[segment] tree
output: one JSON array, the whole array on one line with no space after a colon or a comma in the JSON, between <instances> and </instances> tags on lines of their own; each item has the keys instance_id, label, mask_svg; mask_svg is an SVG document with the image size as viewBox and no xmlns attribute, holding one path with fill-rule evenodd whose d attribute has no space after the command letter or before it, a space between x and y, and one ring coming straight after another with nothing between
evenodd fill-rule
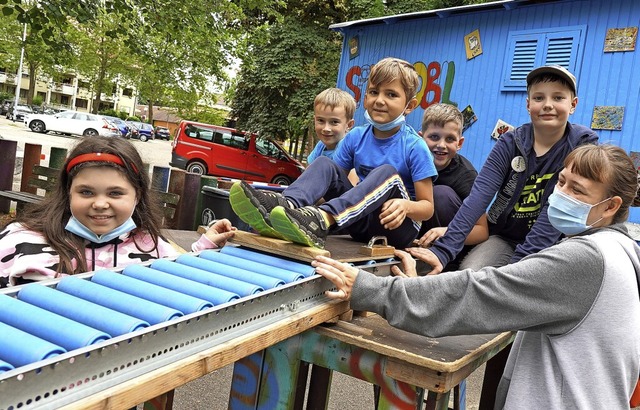
<instances>
[{"instance_id":1,"label":"tree","mask_svg":"<svg viewBox=\"0 0 640 410\"><path fill-rule=\"evenodd\" d=\"M308 135L314 136L312 125L313 103L316 94L325 88L335 86L342 42L340 36L327 28L334 22L354 20L447 7L457 3L472 4L482 0L358 0L336 1L304 0L291 0L282 7L275 7L270 16L249 15L263 25L247 38L247 50L243 56L235 90L229 93L233 96L231 104L239 128L282 139L292 138L293 147L302 136L303 142L298 144L301 150L305 147L304 137ZM293 153L299 158L303 152Z\"/></svg>"},{"instance_id":2,"label":"tree","mask_svg":"<svg viewBox=\"0 0 640 410\"><path fill-rule=\"evenodd\" d=\"M327 29L329 23L345 12L334 2L329 2L305 0L288 2L280 19L268 22L249 39L249 46L242 63L237 87L232 105L234 115L237 119L238 127L282 140L291 138L294 142L305 138L311 125L313 100L318 92L327 87L335 86L341 41L338 35Z\"/></svg>"}]
</instances>

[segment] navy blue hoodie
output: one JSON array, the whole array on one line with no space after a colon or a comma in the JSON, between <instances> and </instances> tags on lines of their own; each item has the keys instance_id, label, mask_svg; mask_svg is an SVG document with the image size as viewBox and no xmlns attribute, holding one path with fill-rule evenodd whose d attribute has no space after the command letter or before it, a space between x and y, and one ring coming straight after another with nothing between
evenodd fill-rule
<instances>
[{"instance_id":1,"label":"navy blue hoodie","mask_svg":"<svg viewBox=\"0 0 640 410\"><path fill-rule=\"evenodd\" d=\"M557 174L562 169L564 160L571 151L578 146L587 143L597 143L598 137L594 131L584 126L568 123L563 137L549 150L544 167L544 174L554 173L548 182L544 191L542 201L543 209L530 230L521 232L505 231L509 216L519 198L532 171L530 164L536 155L533 149L533 124L527 123L501 136L490 153L475 181L470 194L464 201L453 220L448 226L446 234L437 240L430 249L438 258L444 267L455 258L462 248L467 236L480 216L487 210L490 235L504 235L519 242L511 261L516 262L525 256L546 248L556 243L561 234L549 223L547 215L548 199L557 181ZM517 157L524 159L524 166L515 166L511 163Z\"/></svg>"}]
</instances>

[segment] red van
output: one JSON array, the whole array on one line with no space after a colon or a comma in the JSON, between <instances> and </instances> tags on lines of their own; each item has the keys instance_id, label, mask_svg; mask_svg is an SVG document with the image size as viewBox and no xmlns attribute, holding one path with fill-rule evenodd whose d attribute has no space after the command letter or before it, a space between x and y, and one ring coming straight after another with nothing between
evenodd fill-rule
<instances>
[{"instance_id":1,"label":"red van","mask_svg":"<svg viewBox=\"0 0 640 410\"><path fill-rule=\"evenodd\" d=\"M175 132L175 137L172 143L172 156L170 165L195 173L231 178L288 185L300 176L304 168L301 163L294 159L278 144L272 140L261 138L254 134L244 133L231 128L188 121L182 121Z\"/></svg>"}]
</instances>

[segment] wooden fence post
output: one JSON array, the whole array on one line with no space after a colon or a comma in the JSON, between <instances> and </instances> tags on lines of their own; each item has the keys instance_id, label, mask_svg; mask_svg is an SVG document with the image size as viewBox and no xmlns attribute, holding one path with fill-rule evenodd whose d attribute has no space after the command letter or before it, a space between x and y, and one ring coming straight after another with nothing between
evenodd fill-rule
<instances>
[{"instance_id":1,"label":"wooden fence post","mask_svg":"<svg viewBox=\"0 0 640 410\"><path fill-rule=\"evenodd\" d=\"M13 182L16 160L17 142L15 141L0 139L0 190L12 190L13 186ZM0 199L0 212L9 214L11 201L8 199Z\"/></svg>"},{"instance_id":2,"label":"wooden fence post","mask_svg":"<svg viewBox=\"0 0 640 410\"><path fill-rule=\"evenodd\" d=\"M33 167L40 164L40 160L42 152L42 145L36 144L26 143L24 151L23 166L21 181L20 191L27 192L34 194L37 194L37 188L29 186L29 181L33 174Z\"/></svg>"}]
</instances>

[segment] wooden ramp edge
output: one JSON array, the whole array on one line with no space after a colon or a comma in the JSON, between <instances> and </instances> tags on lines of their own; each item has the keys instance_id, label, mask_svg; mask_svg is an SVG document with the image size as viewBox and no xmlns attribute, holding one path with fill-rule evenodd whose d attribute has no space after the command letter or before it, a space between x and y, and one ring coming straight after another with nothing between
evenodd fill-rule
<instances>
[{"instance_id":1,"label":"wooden ramp edge","mask_svg":"<svg viewBox=\"0 0 640 410\"><path fill-rule=\"evenodd\" d=\"M237 230L230 242L258 250L299 260L308 261L312 261L316 256L321 255L329 257L332 255L328 250L304 246L280 239L271 238L248 232Z\"/></svg>"}]
</instances>

